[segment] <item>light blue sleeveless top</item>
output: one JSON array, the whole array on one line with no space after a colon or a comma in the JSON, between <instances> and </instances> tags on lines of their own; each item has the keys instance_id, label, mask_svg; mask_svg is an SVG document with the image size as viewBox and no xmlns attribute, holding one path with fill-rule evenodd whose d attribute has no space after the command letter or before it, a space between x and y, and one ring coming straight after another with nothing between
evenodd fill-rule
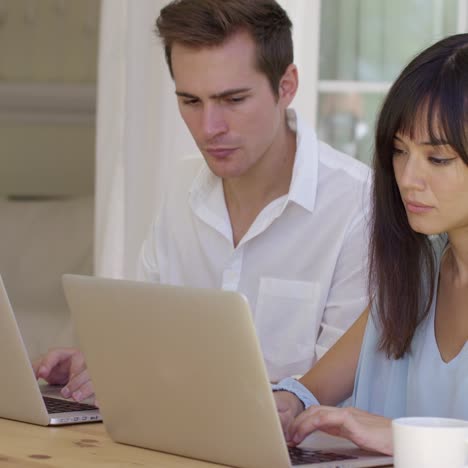
<instances>
[{"instance_id":1,"label":"light blue sleeveless top","mask_svg":"<svg viewBox=\"0 0 468 468\"><path fill-rule=\"evenodd\" d=\"M398 360L388 359L383 352L378 350L379 333L373 317L376 311L372 309L367 325L357 370L352 400L352 405L364 410L391 418L406 416L429 416L450 417L468 420L468 346L467 342L456 357L446 364L442 359L435 339L434 324L440 261L440 255L438 255L438 265L436 277L436 286L430 312L427 317L419 326L414 336L411 346L411 352L406 354L404 358Z\"/></svg>"}]
</instances>

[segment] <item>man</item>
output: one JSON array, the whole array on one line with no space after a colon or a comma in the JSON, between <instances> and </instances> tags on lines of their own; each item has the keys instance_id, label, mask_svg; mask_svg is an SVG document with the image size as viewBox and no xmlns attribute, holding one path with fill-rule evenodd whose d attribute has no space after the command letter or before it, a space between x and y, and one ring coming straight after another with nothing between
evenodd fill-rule
<instances>
[{"instance_id":1,"label":"man","mask_svg":"<svg viewBox=\"0 0 468 468\"><path fill-rule=\"evenodd\" d=\"M318 141L315 135L288 106L296 95L299 75L293 61L291 23L284 10L273 0L178 0L163 8L157 22L157 30L164 43L167 61L174 83L180 112L204 158L184 160L178 169L159 216L142 248L140 263L141 278L150 281L199 287L213 287L240 291L249 299L271 382L287 376L304 373L347 329L367 304L365 218L367 209L369 172L366 166ZM71 377L63 394L79 399L93 392L81 356L75 350L55 350L35 365L37 375L58 383L53 374L59 371L63 384Z\"/></svg>"}]
</instances>

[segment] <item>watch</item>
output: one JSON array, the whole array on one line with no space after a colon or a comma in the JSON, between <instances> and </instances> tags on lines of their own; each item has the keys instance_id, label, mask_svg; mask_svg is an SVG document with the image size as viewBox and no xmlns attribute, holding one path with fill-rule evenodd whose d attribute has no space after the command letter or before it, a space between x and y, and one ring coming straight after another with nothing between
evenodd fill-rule
<instances>
[{"instance_id":1,"label":"watch","mask_svg":"<svg viewBox=\"0 0 468 468\"><path fill-rule=\"evenodd\" d=\"M271 387L273 392L278 391L287 391L293 394L301 401L304 406L304 409L306 409L312 405L318 405L320 404L314 395L302 384L297 380L291 377L288 377L283 379L276 384L272 384Z\"/></svg>"}]
</instances>

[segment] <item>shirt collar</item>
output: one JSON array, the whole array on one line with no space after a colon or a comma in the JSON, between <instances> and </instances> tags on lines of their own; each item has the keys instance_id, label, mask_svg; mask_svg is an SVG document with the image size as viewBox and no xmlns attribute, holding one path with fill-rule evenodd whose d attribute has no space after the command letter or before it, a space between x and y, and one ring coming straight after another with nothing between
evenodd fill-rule
<instances>
[{"instance_id":1,"label":"shirt collar","mask_svg":"<svg viewBox=\"0 0 468 468\"><path fill-rule=\"evenodd\" d=\"M309 211L312 212L315 205L317 186L318 162L318 141L315 132L305 124L305 123L293 109L288 109L286 114L288 125L292 130L296 132L296 152L294 165L288 197L288 201L292 201Z\"/></svg>"},{"instance_id":2,"label":"shirt collar","mask_svg":"<svg viewBox=\"0 0 468 468\"><path fill-rule=\"evenodd\" d=\"M315 204L317 185L318 159L318 142L315 132L305 124L293 109L287 109L286 116L288 125L296 134L296 152L289 192L287 196L285 205L291 201L312 212ZM224 200L222 180L211 172L206 164L202 164L201 168L194 180L190 190L190 204L195 211L203 210L205 216L209 217L211 222L219 226L223 219L226 219L227 211Z\"/></svg>"},{"instance_id":3,"label":"shirt collar","mask_svg":"<svg viewBox=\"0 0 468 468\"><path fill-rule=\"evenodd\" d=\"M232 230L227 209L225 202L222 179L214 175L203 160L201 168L192 183L189 196L189 203L193 212L202 220L216 229L227 239L232 242Z\"/></svg>"}]
</instances>

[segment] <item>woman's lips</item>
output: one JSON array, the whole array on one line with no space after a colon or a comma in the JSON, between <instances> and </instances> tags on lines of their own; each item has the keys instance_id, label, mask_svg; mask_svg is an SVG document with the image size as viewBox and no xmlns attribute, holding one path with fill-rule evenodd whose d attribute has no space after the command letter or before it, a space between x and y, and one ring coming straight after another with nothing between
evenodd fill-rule
<instances>
[{"instance_id":1,"label":"woman's lips","mask_svg":"<svg viewBox=\"0 0 468 468\"><path fill-rule=\"evenodd\" d=\"M426 213L432 210L434 208L431 206L427 205L406 200L405 203L406 208L409 212L413 213L420 214Z\"/></svg>"}]
</instances>

